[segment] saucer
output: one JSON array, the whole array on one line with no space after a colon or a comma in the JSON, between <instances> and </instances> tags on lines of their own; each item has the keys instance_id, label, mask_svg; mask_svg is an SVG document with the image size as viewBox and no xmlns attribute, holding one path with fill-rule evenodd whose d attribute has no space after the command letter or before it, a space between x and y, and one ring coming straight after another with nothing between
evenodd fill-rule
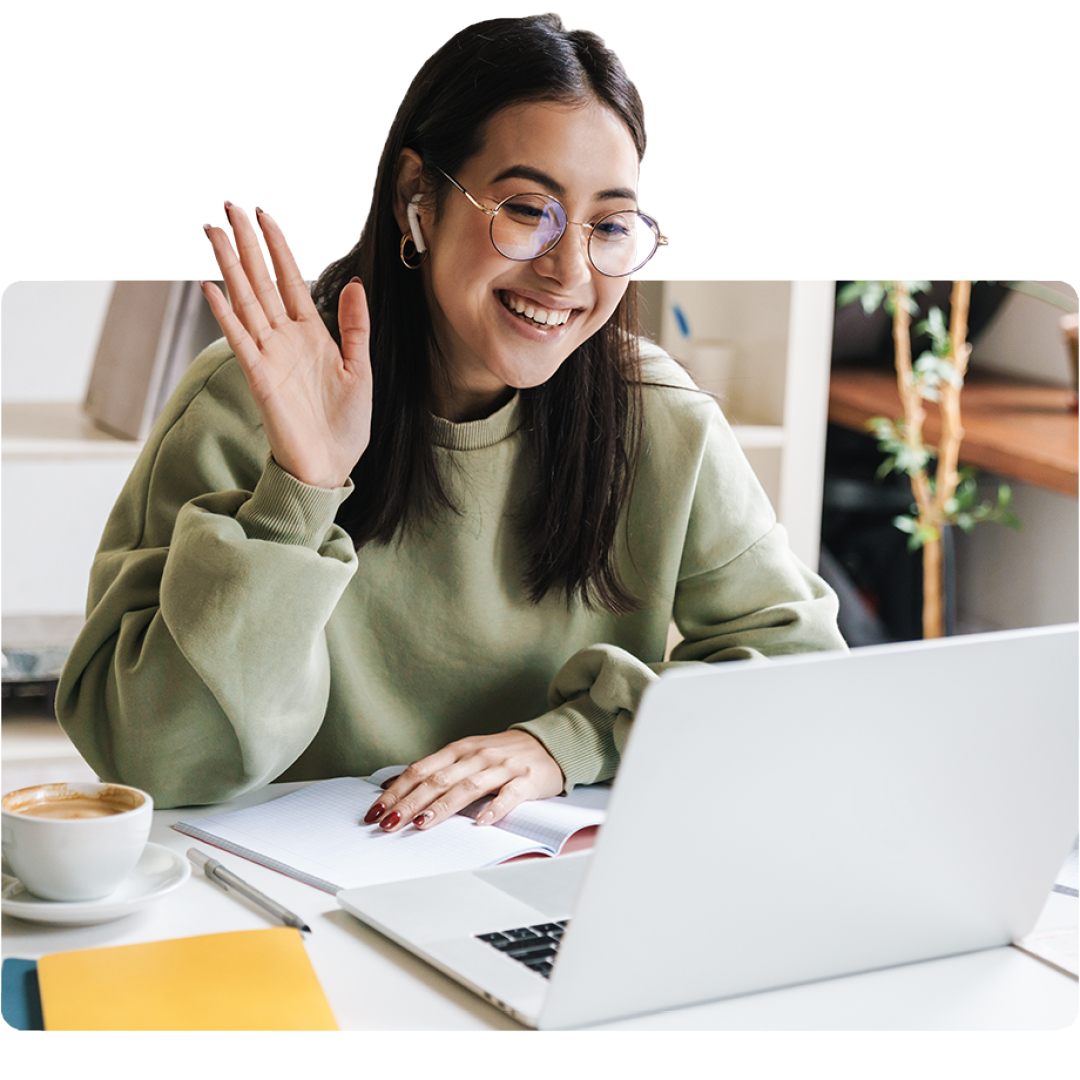
<instances>
[{"instance_id":1,"label":"saucer","mask_svg":"<svg viewBox=\"0 0 1080 1080\"><path fill-rule=\"evenodd\" d=\"M114 893L96 900L68 902L46 900L29 893L19 879L6 877L0 900L3 913L31 922L68 926L87 926L117 920L144 908L179 888L190 876L191 866L186 858L163 845L148 843L137 865Z\"/></svg>"}]
</instances>

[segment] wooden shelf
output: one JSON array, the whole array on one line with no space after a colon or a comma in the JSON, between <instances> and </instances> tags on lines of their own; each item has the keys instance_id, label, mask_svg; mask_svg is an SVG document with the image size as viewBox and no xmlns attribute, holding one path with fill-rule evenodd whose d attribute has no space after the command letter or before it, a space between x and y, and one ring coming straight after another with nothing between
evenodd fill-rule
<instances>
[{"instance_id":1,"label":"wooden shelf","mask_svg":"<svg viewBox=\"0 0 1080 1080\"><path fill-rule=\"evenodd\" d=\"M1080 428L1072 390L969 373L961 399L961 419L966 434L960 448L960 462L1078 498L1078 451ZM865 431L866 420L881 415L895 420L902 412L895 374L889 369L872 370L839 368L830 377L829 420L852 430ZM936 442L940 435L940 421L936 405L927 402L924 429L928 442Z\"/></svg>"}]
</instances>

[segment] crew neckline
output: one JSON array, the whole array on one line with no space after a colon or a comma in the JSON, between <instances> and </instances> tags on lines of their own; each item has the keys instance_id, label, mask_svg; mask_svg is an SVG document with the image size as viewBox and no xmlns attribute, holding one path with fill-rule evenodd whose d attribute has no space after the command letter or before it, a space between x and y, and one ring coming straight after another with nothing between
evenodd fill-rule
<instances>
[{"instance_id":1,"label":"crew neckline","mask_svg":"<svg viewBox=\"0 0 1080 1080\"><path fill-rule=\"evenodd\" d=\"M524 420L520 393L516 393L506 404L489 416L475 421L453 422L437 416L433 416L434 427L433 440L436 445L451 450L471 450L482 449L495 445L515 433L521 426Z\"/></svg>"}]
</instances>

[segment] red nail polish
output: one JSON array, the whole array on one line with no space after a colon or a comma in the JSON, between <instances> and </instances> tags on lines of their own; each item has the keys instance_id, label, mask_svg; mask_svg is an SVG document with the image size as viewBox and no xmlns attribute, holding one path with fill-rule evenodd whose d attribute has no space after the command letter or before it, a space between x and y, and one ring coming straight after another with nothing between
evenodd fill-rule
<instances>
[{"instance_id":1,"label":"red nail polish","mask_svg":"<svg viewBox=\"0 0 1080 1080\"><path fill-rule=\"evenodd\" d=\"M380 827L388 831L398 825L401 820L400 812L394 811L380 823Z\"/></svg>"},{"instance_id":2,"label":"red nail polish","mask_svg":"<svg viewBox=\"0 0 1080 1080\"><path fill-rule=\"evenodd\" d=\"M414 817L412 824L418 827L422 826L428 819L428 812L420 813L415 819Z\"/></svg>"},{"instance_id":3,"label":"red nail polish","mask_svg":"<svg viewBox=\"0 0 1080 1080\"><path fill-rule=\"evenodd\" d=\"M368 811L364 818L364 824L372 824L384 813L385 808L381 802L376 802Z\"/></svg>"},{"instance_id":4,"label":"red nail polish","mask_svg":"<svg viewBox=\"0 0 1080 1080\"><path fill-rule=\"evenodd\" d=\"M390 787L397 777L390 777L381 783L380 787L384 790Z\"/></svg>"},{"instance_id":5,"label":"red nail polish","mask_svg":"<svg viewBox=\"0 0 1080 1080\"><path fill-rule=\"evenodd\" d=\"M226 215L231 225L231 216L230 211L233 205L230 201L226 200L224 203L224 207Z\"/></svg>"}]
</instances>

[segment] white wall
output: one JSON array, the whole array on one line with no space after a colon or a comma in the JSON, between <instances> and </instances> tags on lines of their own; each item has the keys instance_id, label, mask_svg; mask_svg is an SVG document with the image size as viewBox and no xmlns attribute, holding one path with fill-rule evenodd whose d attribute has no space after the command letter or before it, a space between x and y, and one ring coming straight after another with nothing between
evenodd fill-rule
<instances>
[{"instance_id":1,"label":"white wall","mask_svg":"<svg viewBox=\"0 0 1080 1080\"><path fill-rule=\"evenodd\" d=\"M1063 311L1044 301L1015 290L1009 295L981 334L972 352L971 365L977 369L1025 376L1041 383L1064 386L1070 383L1070 367L1059 324ZM1034 282L1075 302L1078 295L1074 288L1064 281Z\"/></svg>"},{"instance_id":2,"label":"white wall","mask_svg":"<svg viewBox=\"0 0 1080 1080\"><path fill-rule=\"evenodd\" d=\"M49 441L56 432L33 432L33 439L19 439L19 453L12 453L11 432L5 431L2 471L2 554L0 606L4 616L78 616L84 612L90 567L108 514L134 461L135 448L118 447L118 455L85 457L76 446L66 452ZM0 306L0 382L5 412L13 405L48 402L82 402L114 282L99 282L17 282L5 289ZM40 440L41 453L32 447Z\"/></svg>"},{"instance_id":3,"label":"white wall","mask_svg":"<svg viewBox=\"0 0 1080 1080\"><path fill-rule=\"evenodd\" d=\"M1012 490L1015 510L1025 525L1020 533L996 524L981 524L970 535L957 537L957 605L959 626L968 630L999 629L1073 622L1078 620L1078 556L1079 546L1077 500L1030 485L1007 480Z\"/></svg>"},{"instance_id":4,"label":"white wall","mask_svg":"<svg viewBox=\"0 0 1080 1080\"><path fill-rule=\"evenodd\" d=\"M51 457L40 460L3 461L2 500L2 613L5 619L15 616L81 616L84 611L92 562L109 514L135 459L84 459Z\"/></svg>"},{"instance_id":5,"label":"white wall","mask_svg":"<svg viewBox=\"0 0 1080 1080\"><path fill-rule=\"evenodd\" d=\"M96 349L114 283L104 282L15 282L6 289L0 302L0 391L4 402L65 401L81 400L85 394Z\"/></svg>"},{"instance_id":6,"label":"white wall","mask_svg":"<svg viewBox=\"0 0 1080 1080\"><path fill-rule=\"evenodd\" d=\"M1005 477L982 474L990 495L1000 479L1011 487L1015 509L1025 526L1020 534L996 524L981 524L969 535L957 536L957 609L960 628L974 630L1011 628L1077 621L1080 589L1080 530L1077 499ZM1049 304L1017 292L1005 301L972 350L971 368L1025 376L1047 384L1068 385L1070 380L1068 358L1058 323L1062 312ZM1041 282L1048 287L1075 299L1077 293L1064 282Z\"/></svg>"}]
</instances>

